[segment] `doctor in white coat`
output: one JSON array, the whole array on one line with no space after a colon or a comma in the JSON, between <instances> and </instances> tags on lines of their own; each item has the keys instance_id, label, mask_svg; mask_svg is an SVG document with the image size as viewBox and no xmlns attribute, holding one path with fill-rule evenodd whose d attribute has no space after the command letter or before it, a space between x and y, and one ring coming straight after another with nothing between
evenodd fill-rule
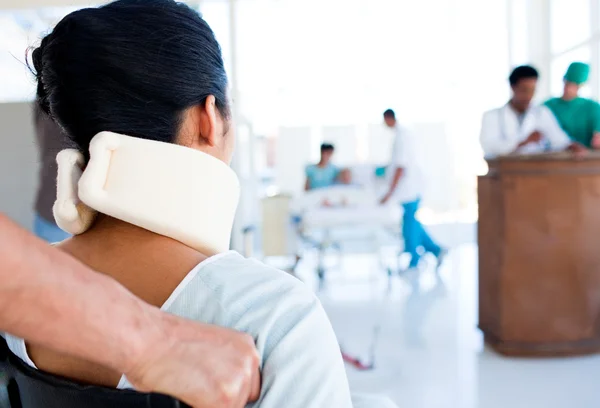
<instances>
[{"instance_id":1,"label":"doctor in white coat","mask_svg":"<svg viewBox=\"0 0 600 408\"><path fill-rule=\"evenodd\" d=\"M512 154L532 154L550 151L570 150L579 155L586 151L585 147L572 141L562 129L551 111L546 106L532 106L531 102L534 96L539 75L536 69L530 66L519 66L513 70L509 78L512 91L512 98L507 104L499 108L486 112L483 117L480 140L486 159L492 159L500 156Z\"/></svg>"},{"instance_id":2,"label":"doctor in white coat","mask_svg":"<svg viewBox=\"0 0 600 408\"><path fill-rule=\"evenodd\" d=\"M417 218L416 214L420 205L423 182L421 167L416 154L414 138L409 131L397 123L395 112L389 108L383 115L385 124L394 131L394 141L391 154L390 164L387 169L389 186L388 193L379 201L382 205L393 199L403 207L402 233L405 245L405 251L411 255L411 259L407 272L416 272L421 258L420 247L427 253L433 254L437 259L437 266L440 266L447 252L434 241Z\"/></svg>"}]
</instances>

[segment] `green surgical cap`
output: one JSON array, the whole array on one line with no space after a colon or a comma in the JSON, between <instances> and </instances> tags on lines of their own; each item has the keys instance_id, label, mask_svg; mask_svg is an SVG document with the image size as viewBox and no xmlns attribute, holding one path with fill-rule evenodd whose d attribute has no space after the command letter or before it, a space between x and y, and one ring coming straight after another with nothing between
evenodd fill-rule
<instances>
[{"instance_id":1,"label":"green surgical cap","mask_svg":"<svg viewBox=\"0 0 600 408\"><path fill-rule=\"evenodd\" d=\"M579 85L583 84L583 83L587 82L589 76L590 70L589 65L584 63L578 62L573 62L569 67L566 73L564 78L566 81L575 83Z\"/></svg>"}]
</instances>

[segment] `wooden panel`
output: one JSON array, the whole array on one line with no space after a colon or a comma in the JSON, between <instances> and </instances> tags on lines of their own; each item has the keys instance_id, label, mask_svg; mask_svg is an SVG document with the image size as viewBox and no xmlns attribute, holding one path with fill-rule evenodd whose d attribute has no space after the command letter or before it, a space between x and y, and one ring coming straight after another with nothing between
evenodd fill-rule
<instances>
[{"instance_id":1,"label":"wooden panel","mask_svg":"<svg viewBox=\"0 0 600 408\"><path fill-rule=\"evenodd\" d=\"M479 326L484 332L493 333L498 337L500 333L501 321L500 310L500 278L502 263L502 245L497 245L503 241L503 225L502 191L498 177L485 176L478 179L478 192L479 214L478 232L479 254Z\"/></svg>"},{"instance_id":2,"label":"wooden panel","mask_svg":"<svg viewBox=\"0 0 600 408\"><path fill-rule=\"evenodd\" d=\"M574 253L574 247L581 238L581 230L586 222L579 217L578 204L580 200L577 184L568 176L551 177L527 176L507 176L503 182L507 220L505 241L506 245L505 265L503 280L503 315L509 316L519 314L519 319L508 319L504 321L503 333L505 340L541 342L571 341L592 335L589 322L584 313L585 303L578 288L579 283L577 277L580 258Z\"/></svg>"},{"instance_id":3,"label":"wooden panel","mask_svg":"<svg viewBox=\"0 0 600 408\"><path fill-rule=\"evenodd\" d=\"M600 351L600 246L597 238L600 231L600 156L595 154L582 161L574 161L568 156L553 155L544 157L505 159L489 164L494 176L480 178L479 192L480 208L479 234L480 256L480 326L488 342L501 352L516 355L549 355L580 354ZM493 239L495 229L501 232Z\"/></svg>"}]
</instances>

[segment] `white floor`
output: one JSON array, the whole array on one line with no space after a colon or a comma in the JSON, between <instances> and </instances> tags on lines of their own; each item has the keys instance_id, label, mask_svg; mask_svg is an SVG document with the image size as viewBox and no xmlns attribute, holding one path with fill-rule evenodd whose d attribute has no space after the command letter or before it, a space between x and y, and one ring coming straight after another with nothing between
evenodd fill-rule
<instances>
[{"instance_id":1,"label":"white floor","mask_svg":"<svg viewBox=\"0 0 600 408\"><path fill-rule=\"evenodd\" d=\"M327 284L320 294L343 349L368 361L376 327L381 327L375 349L375 368L371 371L360 372L348 366L349 379L353 391L385 394L393 399L400 408L542 408L600 408L600 356L548 359L505 358L484 347L481 334L477 328L477 249L475 243L475 229L473 225L450 225L431 229L434 236L452 249L441 271L441 282L437 280L432 265L424 270L417 279L394 277L389 292L387 275L381 270L375 257L366 255L344 255L341 265L329 269ZM310 257L302 266L300 276L310 284L314 284Z\"/></svg>"}]
</instances>

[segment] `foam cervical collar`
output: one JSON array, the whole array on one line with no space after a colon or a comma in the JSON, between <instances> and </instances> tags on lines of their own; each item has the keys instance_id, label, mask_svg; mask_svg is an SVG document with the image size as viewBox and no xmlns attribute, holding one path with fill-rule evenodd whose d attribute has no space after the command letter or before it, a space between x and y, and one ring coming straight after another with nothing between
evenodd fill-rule
<instances>
[{"instance_id":1,"label":"foam cervical collar","mask_svg":"<svg viewBox=\"0 0 600 408\"><path fill-rule=\"evenodd\" d=\"M98 212L181 242L208 255L224 252L229 248L231 231L240 192L239 180L231 168L221 161L207 154L183 146L131 137L109 132L101 132L93 138L90 144L90 159L84 171L84 156L75 149L62 150L58 155L57 200L53 208L56 221L59 227L74 235L83 233L91 227Z\"/></svg>"}]
</instances>

